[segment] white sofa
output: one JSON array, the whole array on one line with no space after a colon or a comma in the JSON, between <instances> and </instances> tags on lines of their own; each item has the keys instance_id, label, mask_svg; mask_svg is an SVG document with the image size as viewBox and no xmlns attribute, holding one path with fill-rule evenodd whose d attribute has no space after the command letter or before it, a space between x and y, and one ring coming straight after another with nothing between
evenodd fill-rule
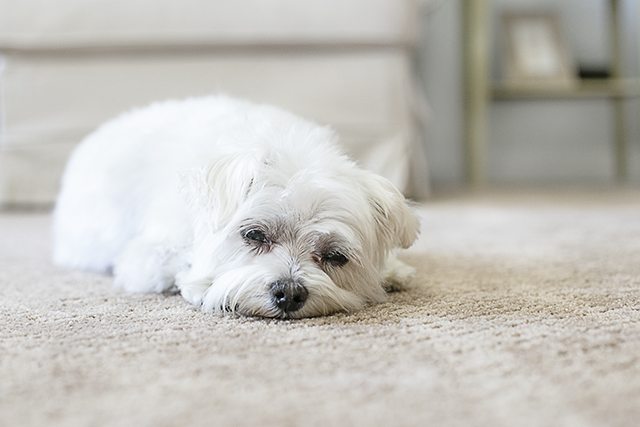
<instances>
[{"instance_id":1,"label":"white sofa","mask_svg":"<svg viewBox=\"0 0 640 427\"><path fill-rule=\"evenodd\" d=\"M415 113L417 98L412 67L412 53L417 19L416 6L413 0L69 0L0 0L0 115L0 204L47 204L54 200L63 166L73 146L100 123L121 111L156 100L218 92L276 104L319 122L329 124L341 134L346 149L364 165L384 175L412 196L423 196L428 189L422 139Z\"/></svg>"}]
</instances>

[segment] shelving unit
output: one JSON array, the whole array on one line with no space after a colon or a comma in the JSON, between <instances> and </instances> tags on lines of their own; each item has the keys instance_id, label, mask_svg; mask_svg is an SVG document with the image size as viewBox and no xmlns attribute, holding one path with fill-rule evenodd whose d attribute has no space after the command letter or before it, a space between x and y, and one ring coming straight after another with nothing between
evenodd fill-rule
<instances>
[{"instance_id":1,"label":"shelving unit","mask_svg":"<svg viewBox=\"0 0 640 427\"><path fill-rule=\"evenodd\" d=\"M621 79L622 55L621 51L620 0L607 0L609 8L609 26L611 47L611 75L610 79L584 80L577 80L574 86L548 86L532 84L518 84L490 83L489 72L489 14L490 0L463 0L464 57L465 107L465 123L464 130L467 180L472 187L481 187L487 183L486 162L487 145L489 130L487 120L490 102L494 100L577 100L591 98L605 98L611 100L614 122L613 147L616 177L617 182L625 182L628 176L627 161L627 137L625 133L624 110L625 99L632 97L640 97L640 79Z\"/></svg>"},{"instance_id":2,"label":"shelving unit","mask_svg":"<svg viewBox=\"0 0 640 427\"><path fill-rule=\"evenodd\" d=\"M595 79L593 80L581 80L577 82L575 86L567 87L554 87L531 85L520 85L494 84L491 88L491 98L498 100L519 99L565 99L604 98L615 98L640 97L640 80L634 79Z\"/></svg>"}]
</instances>

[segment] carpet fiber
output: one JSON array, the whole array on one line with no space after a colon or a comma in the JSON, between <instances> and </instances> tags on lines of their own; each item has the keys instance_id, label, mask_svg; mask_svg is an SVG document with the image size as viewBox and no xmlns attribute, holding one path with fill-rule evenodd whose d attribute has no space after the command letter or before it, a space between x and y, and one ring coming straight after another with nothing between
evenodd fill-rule
<instances>
[{"instance_id":1,"label":"carpet fiber","mask_svg":"<svg viewBox=\"0 0 640 427\"><path fill-rule=\"evenodd\" d=\"M391 295L386 303L355 313L298 321L261 320L203 314L185 304L179 296L125 295L111 288L110 278L56 269L49 262L48 214L0 214L0 426L186 426L403 425L430 426L636 426L640 417L640 193L632 191L563 194L498 195L437 199L420 208L424 230L419 243L403 257L420 271L415 289Z\"/></svg>"}]
</instances>

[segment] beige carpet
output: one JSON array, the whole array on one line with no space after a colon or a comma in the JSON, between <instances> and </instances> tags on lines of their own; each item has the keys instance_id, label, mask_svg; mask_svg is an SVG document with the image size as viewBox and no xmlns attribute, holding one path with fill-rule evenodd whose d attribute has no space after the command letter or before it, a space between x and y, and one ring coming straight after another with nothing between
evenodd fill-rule
<instances>
[{"instance_id":1,"label":"beige carpet","mask_svg":"<svg viewBox=\"0 0 640 427\"><path fill-rule=\"evenodd\" d=\"M419 288L392 296L389 302L355 314L300 321L269 321L207 315L190 308L178 297L123 295L111 289L109 278L56 270L48 262L48 216L41 214L2 214L0 222L0 426L289 426L300 425L323 426L353 425L370 426L635 426L640 424L640 193L632 191L594 193L463 197L435 200L422 209L425 231L418 245L406 258L420 269Z\"/></svg>"}]
</instances>

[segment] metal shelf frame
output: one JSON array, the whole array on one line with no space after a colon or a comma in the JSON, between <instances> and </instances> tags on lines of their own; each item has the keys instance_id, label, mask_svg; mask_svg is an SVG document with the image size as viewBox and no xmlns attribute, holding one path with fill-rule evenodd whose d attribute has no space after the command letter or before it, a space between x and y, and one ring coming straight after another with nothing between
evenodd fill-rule
<instances>
[{"instance_id":1,"label":"metal shelf frame","mask_svg":"<svg viewBox=\"0 0 640 427\"><path fill-rule=\"evenodd\" d=\"M611 100L614 124L613 139L613 151L615 178L618 183L625 183L628 178L628 170L627 159L628 145L624 115L624 101L631 97L640 97L640 79L622 79L622 63L620 7L621 0L605 0L608 4L608 26L611 54L611 78L602 80L583 80L570 87L560 87L533 85L512 85L490 82L489 16L490 0L463 0L463 31L464 97L464 118L465 170L468 184L474 188L484 187L488 182L487 173L487 144L490 130L488 126L488 115L490 104L493 100L576 100L588 98L605 98Z\"/></svg>"}]
</instances>

